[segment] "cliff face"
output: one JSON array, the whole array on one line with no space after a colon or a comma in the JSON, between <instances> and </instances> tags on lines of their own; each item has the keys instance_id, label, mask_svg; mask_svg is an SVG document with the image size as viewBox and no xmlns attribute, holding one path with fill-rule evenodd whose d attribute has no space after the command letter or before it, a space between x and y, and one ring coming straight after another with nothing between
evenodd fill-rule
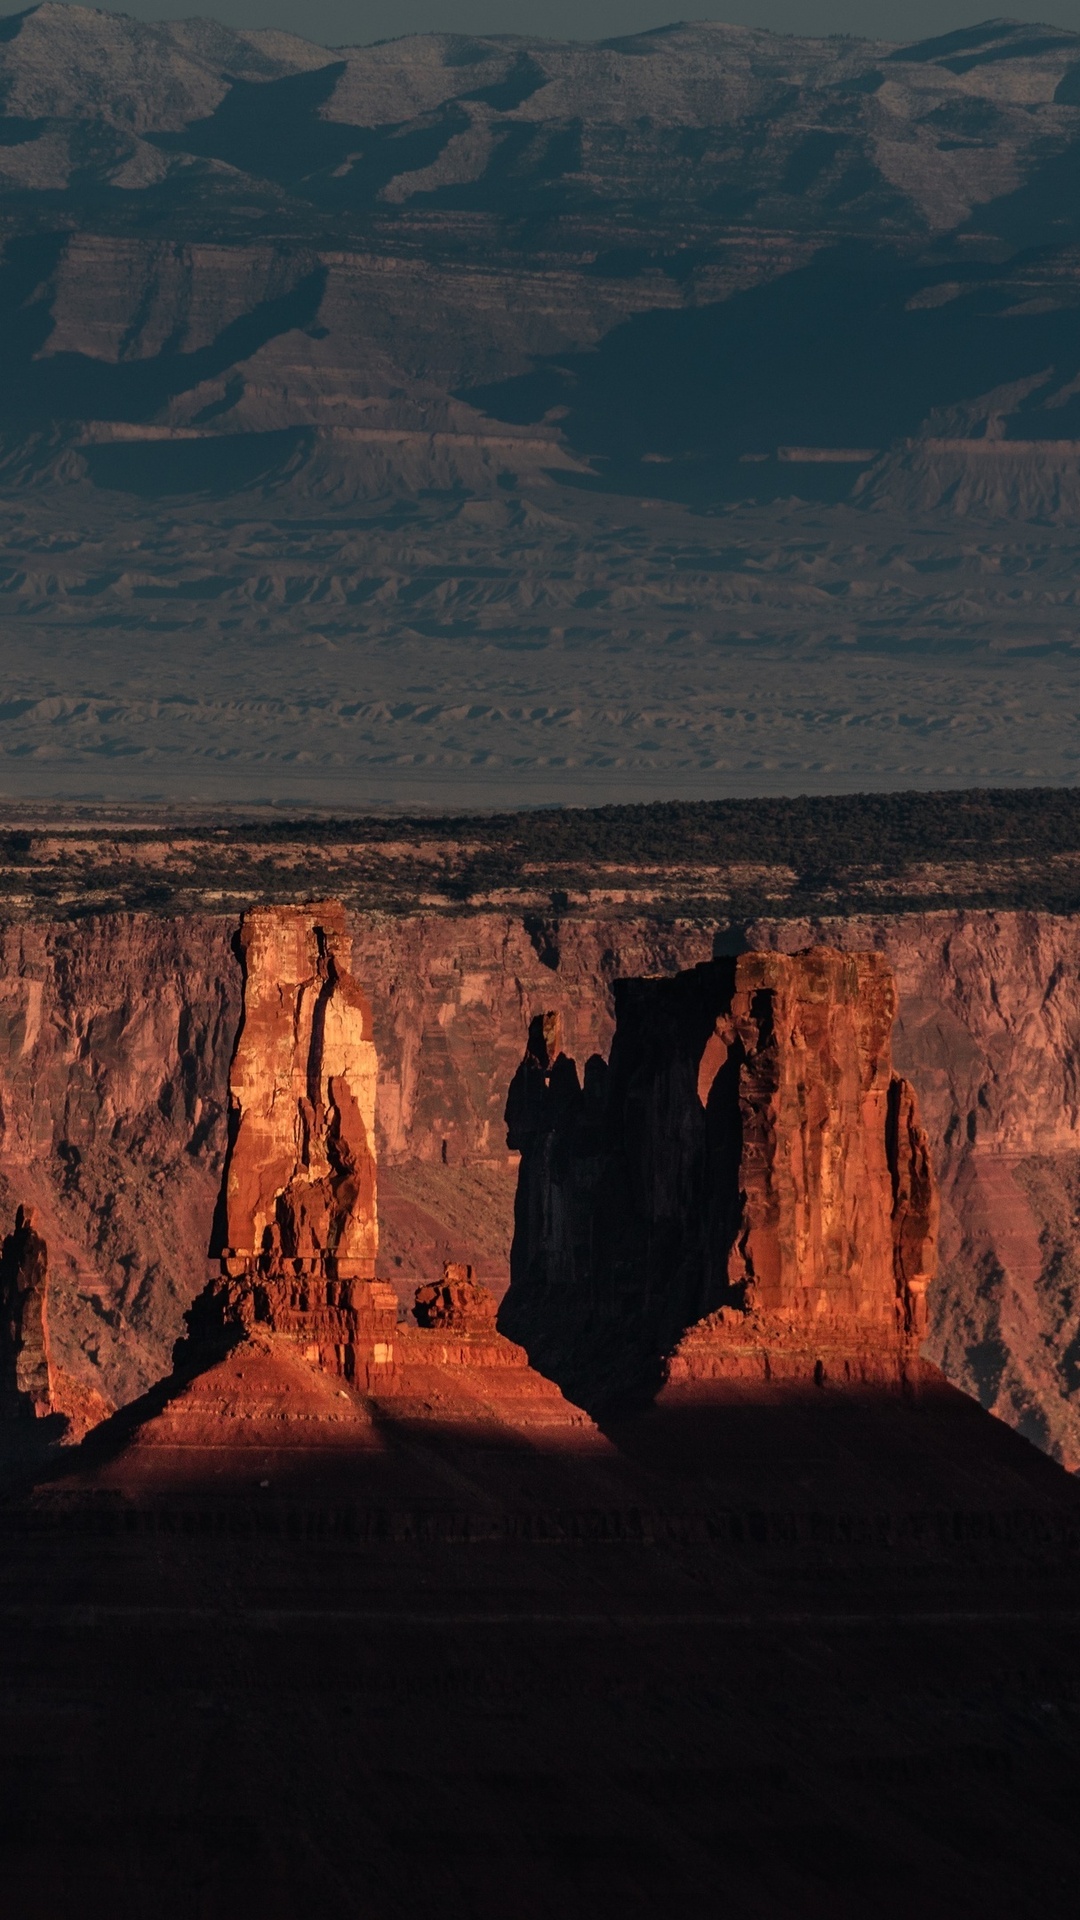
<instances>
[{"instance_id":1,"label":"cliff face","mask_svg":"<svg viewBox=\"0 0 1080 1920\"><path fill-rule=\"evenodd\" d=\"M193 914L172 920L134 914L78 924L27 922L3 930L0 976L0 1228L9 1231L19 1205L31 1206L49 1252L53 1360L76 1381L122 1404L166 1373L183 1318L228 1239L219 1211L229 1146L229 1081L244 987L235 920ZM506 1286L516 1162L506 1151L502 1112L530 1016L551 1001L566 1007L570 1040L583 1053L609 1044L612 1023L607 984L615 973L670 970L689 943L692 959L708 956L709 933L583 923L564 933L531 931L517 917L499 915L354 918L352 968L370 995L378 1060L377 1127L382 1235L379 1268L405 1303L450 1260L472 1261L481 1281ZM300 1125L292 1038L274 1040L275 1006L255 992L248 1034L286 1050L279 1064L291 1091L288 1127ZM316 964L282 948L273 961L296 992ZM252 1237L259 1194L247 1191L240 1159L232 1181L232 1206L251 1207ZM248 1084L242 1040L235 1081L256 1125L258 1088Z\"/></svg>"},{"instance_id":2,"label":"cliff face","mask_svg":"<svg viewBox=\"0 0 1080 1920\"><path fill-rule=\"evenodd\" d=\"M244 970L243 1021L228 1081L235 1130L225 1190L227 1251L239 1261L314 1260L328 1256L366 1278L373 1277L377 1242L375 1150L376 1061L370 1005L350 973L351 945L340 907L328 902L316 909L259 909L246 916L239 937Z\"/></svg>"},{"instance_id":3,"label":"cliff face","mask_svg":"<svg viewBox=\"0 0 1080 1920\"><path fill-rule=\"evenodd\" d=\"M891 1070L889 1042L896 1001L892 978L881 956L816 949L792 958L763 952L712 962L673 979L621 982L616 990L617 1023L609 1067L594 1056L581 1084L574 1063L558 1047L558 1020L537 1020L507 1106L509 1137L522 1153L511 1283L502 1323L578 1399L601 1408L652 1392L665 1372L678 1379L712 1376L898 1381L915 1360L925 1323L925 1293L933 1270L936 1199L911 1087Z\"/></svg>"},{"instance_id":4,"label":"cliff face","mask_svg":"<svg viewBox=\"0 0 1080 1920\"><path fill-rule=\"evenodd\" d=\"M74 927L34 923L4 929L0 941L0 1226L9 1231L18 1206L33 1207L36 1228L48 1248L50 1341L53 1365L112 1401L128 1400L162 1375L191 1299L206 1279L210 1227L221 1186L226 1140L227 1078L239 1005L239 970L230 946L233 927L201 917L169 921L134 915Z\"/></svg>"},{"instance_id":5,"label":"cliff face","mask_svg":"<svg viewBox=\"0 0 1080 1920\"><path fill-rule=\"evenodd\" d=\"M978 913L756 925L751 940L790 949L813 939L885 951L897 979L899 1014L894 1046L898 1063L917 1088L942 1198L939 1278L931 1296L927 1352L958 1385L1073 1468L1080 1465L1080 1260L1077 1253L1080 1182L1080 923L1073 917L1029 913Z\"/></svg>"},{"instance_id":6,"label":"cliff face","mask_svg":"<svg viewBox=\"0 0 1080 1920\"><path fill-rule=\"evenodd\" d=\"M608 1051L614 1027L612 984L616 978L668 973L711 956L712 936L708 929L574 918L560 923L498 912L452 917L433 914L401 918L356 916L353 920L353 967L371 995L379 1069L377 1124L380 1179L381 1273L408 1289L440 1272L444 1260L472 1262L478 1277L501 1293L507 1282L518 1155L507 1150L504 1108L531 1019L551 1008L558 1011L566 1050L580 1060Z\"/></svg>"},{"instance_id":7,"label":"cliff face","mask_svg":"<svg viewBox=\"0 0 1080 1920\"><path fill-rule=\"evenodd\" d=\"M0 1227L9 1232L18 1204L32 1205L49 1251L53 1362L116 1402L129 1399L167 1371L184 1312L204 1284L228 1145L228 1083L243 990L234 921L194 915L173 921L137 915L69 926L30 921L4 930L0 1011ZM1040 914L943 913L751 927L754 946L799 948L816 943L884 952L896 980L899 1009L893 1047L897 1067L915 1088L942 1194L939 1277L931 1294L927 1353L954 1380L1070 1464L1080 1461L1077 1355L1080 1350L1080 1266L1074 1239L1080 1202L1080 921ZM351 969L369 997L378 1063L379 1274L393 1281L403 1305L449 1261L472 1261L479 1278L501 1292L507 1281L519 1158L506 1149L503 1110L534 1017L555 1010L562 1021L557 1046L581 1063L610 1054L614 1022L613 981L685 973L712 956L711 928L574 917L527 924L508 911L465 915L355 916Z\"/></svg>"},{"instance_id":8,"label":"cliff face","mask_svg":"<svg viewBox=\"0 0 1080 1920\"><path fill-rule=\"evenodd\" d=\"M925 1290L932 1273L936 1202L926 1171L926 1147L909 1084L892 1072L890 1037L897 1004L893 979L881 955L813 949L790 960L780 955L748 954L737 962L730 1014L716 1025L713 1055L703 1063L698 1095L709 1099L730 1057L737 1064L742 1146L739 1168L742 1216L729 1263L729 1276L756 1310L878 1336L921 1335L925 1320ZM902 1252L896 1206L902 1193L905 1205Z\"/></svg>"}]
</instances>

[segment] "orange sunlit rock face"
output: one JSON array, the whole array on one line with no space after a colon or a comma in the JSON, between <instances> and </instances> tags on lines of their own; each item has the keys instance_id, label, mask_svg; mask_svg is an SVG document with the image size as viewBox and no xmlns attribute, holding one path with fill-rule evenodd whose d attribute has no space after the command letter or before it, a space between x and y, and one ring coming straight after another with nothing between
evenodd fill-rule
<instances>
[{"instance_id":1,"label":"orange sunlit rock face","mask_svg":"<svg viewBox=\"0 0 1080 1920\"><path fill-rule=\"evenodd\" d=\"M739 959L730 1014L720 1019L709 1045L718 1073L722 1058L734 1050L740 1064L742 1226L729 1257L729 1279L744 1290L745 1306L890 1333L898 1326L921 1332L920 1307L933 1257L932 1199L925 1137L919 1127L912 1088L892 1071L890 1043L896 1000L892 976L883 956L813 949L801 955L749 954Z\"/></svg>"},{"instance_id":2,"label":"orange sunlit rock face","mask_svg":"<svg viewBox=\"0 0 1080 1920\"><path fill-rule=\"evenodd\" d=\"M737 1063L741 1151L739 1169L741 1215L727 1259L728 1282L738 1314L724 1310L681 1343L672 1364L675 1377L704 1364L709 1347L743 1357L748 1336L771 1371L802 1371L812 1351L817 1372L871 1378L915 1360L926 1328L926 1291L935 1267L937 1198L913 1090L892 1068L890 1042L897 997L889 966L882 955L814 948L800 954L750 953L738 958L730 1009L720 1017L706 1047L698 1090L705 1106L728 1058Z\"/></svg>"},{"instance_id":3,"label":"orange sunlit rock face","mask_svg":"<svg viewBox=\"0 0 1080 1920\"><path fill-rule=\"evenodd\" d=\"M332 903L320 907L259 909L246 916L240 937L244 966L244 1014L230 1075L230 1097L236 1129L226 1188L229 1252L242 1259L318 1261L332 1256L338 1271L365 1278L373 1276L378 1237L374 1144L375 1097L377 1070L370 1005L350 973L351 943L340 907Z\"/></svg>"},{"instance_id":4,"label":"orange sunlit rock face","mask_svg":"<svg viewBox=\"0 0 1080 1920\"><path fill-rule=\"evenodd\" d=\"M239 939L244 965L243 1018L230 1073L229 1094L235 1130L224 1195L229 1244L222 1257L222 1274L193 1312L191 1358L198 1364L200 1331L213 1341L224 1325L271 1352L276 1342L320 1371L338 1375L396 1408L439 1409L445 1417L499 1417L517 1426L534 1422L577 1430L590 1424L550 1383L531 1372L524 1352L495 1330L495 1300L465 1263L448 1263L441 1278L417 1289L416 1325L400 1324L393 1287L374 1277L378 1238L374 1133L377 1068L369 1004L350 971L351 947L341 910L332 905L256 910L245 919Z\"/></svg>"},{"instance_id":5,"label":"orange sunlit rock face","mask_svg":"<svg viewBox=\"0 0 1080 1920\"><path fill-rule=\"evenodd\" d=\"M350 1377L393 1365L397 1304L392 1288L374 1278L378 1236L374 1134L377 1069L370 1005L350 972L351 943L340 907L330 904L259 909L246 916L239 938L244 970L243 1017L228 1081L234 1134L225 1185L226 1248L222 1258L222 1281L212 1291L217 1310L248 1330L258 1324L296 1340L310 1361Z\"/></svg>"}]
</instances>

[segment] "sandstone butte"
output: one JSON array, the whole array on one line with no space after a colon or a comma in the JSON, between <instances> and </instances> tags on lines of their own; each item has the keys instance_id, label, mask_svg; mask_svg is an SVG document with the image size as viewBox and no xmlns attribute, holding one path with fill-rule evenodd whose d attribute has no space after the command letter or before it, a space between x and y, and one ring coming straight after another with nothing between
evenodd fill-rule
<instances>
[{"instance_id":1,"label":"sandstone butte","mask_svg":"<svg viewBox=\"0 0 1080 1920\"><path fill-rule=\"evenodd\" d=\"M321 1414L335 1390L351 1415L347 1431L370 1429L373 1408L436 1418L502 1420L514 1425L573 1431L590 1424L495 1326L495 1300L463 1264L447 1263L441 1281L419 1288L415 1324L401 1323L395 1289L375 1276L378 1236L375 1112L377 1070L370 1004L351 972L351 942L341 909L329 902L315 908L253 910L242 927L243 1011L229 1078L231 1140L222 1193L220 1270L189 1313L190 1335L179 1353L180 1375L196 1377L141 1436L158 1449L170 1434L187 1449L227 1450L240 1419L244 1445L269 1417L263 1443L280 1452L280 1421L322 1438ZM347 1383L361 1398L319 1382L316 1372ZM237 1342L251 1350L238 1373ZM343 1408L331 1406L340 1429Z\"/></svg>"}]
</instances>

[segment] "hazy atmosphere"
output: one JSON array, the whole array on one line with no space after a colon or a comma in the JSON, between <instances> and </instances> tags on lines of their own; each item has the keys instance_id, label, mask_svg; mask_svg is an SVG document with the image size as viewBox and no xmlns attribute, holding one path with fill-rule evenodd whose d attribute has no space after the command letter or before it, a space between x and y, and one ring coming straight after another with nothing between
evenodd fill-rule
<instances>
[{"instance_id":1,"label":"hazy atmosphere","mask_svg":"<svg viewBox=\"0 0 1080 1920\"><path fill-rule=\"evenodd\" d=\"M538 38L602 39L656 29L681 18L649 0L500 0L306 0L227 0L214 8L214 17L234 27L284 29L330 45L349 45L422 32L512 34ZM778 33L820 35L842 32L906 41L975 24L987 17L977 4L958 3L944 10L932 0L744 0L741 4L722 7L693 6L686 18L768 28ZM134 0L123 12L146 21L191 18L190 8L160 0ZM1080 27L1080 0L1059 0L1048 12L1056 25ZM1042 22L1049 16L1037 3L1011 7L1008 17L1023 21Z\"/></svg>"}]
</instances>

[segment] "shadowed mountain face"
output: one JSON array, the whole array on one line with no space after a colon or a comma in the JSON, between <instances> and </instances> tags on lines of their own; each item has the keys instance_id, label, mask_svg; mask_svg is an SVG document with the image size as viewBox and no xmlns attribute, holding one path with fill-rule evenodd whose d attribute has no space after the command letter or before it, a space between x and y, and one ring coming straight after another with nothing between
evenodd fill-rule
<instances>
[{"instance_id":1,"label":"shadowed mountain face","mask_svg":"<svg viewBox=\"0 0 1080 1920\"><path fill-rule=\"evenodd\" d=\"M18 794L298 801L488 803L1072 780L1078 760L1071 533L1080 509L1080 37L997 19L916 45L802 38L703 23L592 45L440 34L330 51L291 36L45 5L0 21L0 578L9 671L0 708L0 787Z\"/></svg>"},{"instance_id":2,"label":"shadowed mountain face","mask_svg":"<svg viewBox=\"0 0 1080 1920\"><path fill-rule=\"evenodd\" d=\"M746 490L745 457L766 454L775 491L777 447L880 449L918 431L929 414L1028 379L1037 383L1005 409L1016 438L1069 438L1080 359L1073 322L1080 166L1080 39L999 20L911 47L842 39L818 41L703 23L592 46L438 34L332 53L281 33L234 33L203 20L152 25L49 3L5 20L0 48L0 178L5 198L2 298L10 329L0 421L9 434L87 420L220 434L343 427L491 431L493 419L614 469L608 478L641 490L640 462L680 468L662 479L678 497Z\"/></svg>"}]
</instances>

